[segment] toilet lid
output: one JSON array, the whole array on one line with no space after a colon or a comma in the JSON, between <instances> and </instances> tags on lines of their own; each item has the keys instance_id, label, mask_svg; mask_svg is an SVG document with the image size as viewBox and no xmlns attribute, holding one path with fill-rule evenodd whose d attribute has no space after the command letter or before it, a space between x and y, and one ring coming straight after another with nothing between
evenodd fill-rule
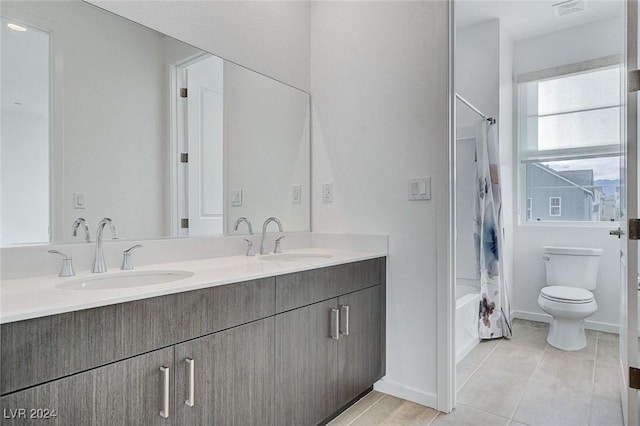
<instances>
[{"instance_id":1,"label":"toilet lid","mask_svg":"<svg viewBox=\"0 0 640 426\"><path fill-rule=\"evenodd\" d=\"M541 293L542 296L550 300L572 303L584 303L591 302L594 298L592 293L586 289L573 287L559 286L550 286L542 288Z\"/></svg>"}]
</instances>

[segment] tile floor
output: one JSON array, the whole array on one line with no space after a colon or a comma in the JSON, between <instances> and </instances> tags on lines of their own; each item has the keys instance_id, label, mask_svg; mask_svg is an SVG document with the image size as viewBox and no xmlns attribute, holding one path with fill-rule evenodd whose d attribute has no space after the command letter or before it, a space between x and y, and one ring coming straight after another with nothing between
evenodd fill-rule
<instances>
[{"instance_id":1,"label":"tile floor","mask_svg":"<svg viewBox=\"0 0 640 426\"><path fill-rule=\"evenodd\" d=\"M452 413L447 414L381 393L373 391L329 424L330 426L473 425L585 426L615 426L623 424L620 398L617 388L619 381L618 336L606 333L587 331L588 346L581 351L567 352L558 350L545 343L549 324L520 320L514 320L514 338L481 342L457 367L458 405Z\"/></svg>"}]
</instances>

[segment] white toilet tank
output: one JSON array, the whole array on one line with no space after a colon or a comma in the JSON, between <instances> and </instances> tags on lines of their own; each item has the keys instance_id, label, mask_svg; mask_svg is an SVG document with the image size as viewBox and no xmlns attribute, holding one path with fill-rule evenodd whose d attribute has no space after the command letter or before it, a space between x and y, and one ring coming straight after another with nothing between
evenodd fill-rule
<instances>
[{"instance_id":1,"label":"white toilet tank","mask_svg":"<svg viewBox=\"0 0 640 426\"><path fill-rule=\"evenodd\" d=\"M545 262L546 276L546 280L547 286L559 286L578 287L593 291L596 287L599 261L603 251L602 249L594 248L564 247L543 246L544 252L543 258Z\"/></svg>"}]
</instances>

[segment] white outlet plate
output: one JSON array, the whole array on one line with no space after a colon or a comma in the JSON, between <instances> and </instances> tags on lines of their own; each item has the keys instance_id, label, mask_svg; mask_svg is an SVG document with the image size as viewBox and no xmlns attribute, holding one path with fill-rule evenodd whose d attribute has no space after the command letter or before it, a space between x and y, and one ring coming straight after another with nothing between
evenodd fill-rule
<instances>
[{"instance_id":1,"label":"white outlet plate","mask_svg":"<svg viewBox=\"0 0 640 426\"><path fill-rule=\"evenodd\" d=\"M291 191L291 203L294 204L300 204L301 202L301 185L293 185Z\"/></svg>"},{"instance_id":2,"label":"white outlet plate","mask_svg":"<svg viewBox=\"0 0 640 426\"><path fill-rule=\"evenodd\" d=\"M325 183L327 184L322 184L321 188L322 200L323 203L332 203L333 199L333 184L331 183Z\"/></svg>"},{"instance_id":3,"label":"white outlet plate","mask_svg":"<svg viewBox=\"0 0 640 426\"><path fill-rule=\"evenodd\" d=\"M76 209L86 209L86 204L87 200L86 197L86 193L78 192L74 193L73 194L73 208Z\"/></svg>"},{"instance_id":4,"label":"white outlet plate","mask_svg":"<svg viewBox=\"0 0 640 426\"><path fill-rule=\"evenodd\" d=\"M414 201L431 200L431 177L425 178L419 178L409 179L408 184L408 201Z\"/></svg>"},{"instance_id":5,"label":"white outlet plate","mask_svg":"<svg viewBox=\"0 0 640 426\"><path fill-rule=\"evenodd\" d=\"M231 206L242 206L242 190L234 190L230 192L231 200Z\"/></svg>"}]
</instances>

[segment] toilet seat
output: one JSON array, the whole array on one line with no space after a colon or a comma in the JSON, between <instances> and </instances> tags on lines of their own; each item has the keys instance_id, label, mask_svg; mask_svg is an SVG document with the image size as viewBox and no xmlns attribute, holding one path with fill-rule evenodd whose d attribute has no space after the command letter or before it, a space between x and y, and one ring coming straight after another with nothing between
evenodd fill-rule
<instances>
[{"instance_id":1,"label":"toilet seat","mask_svg":"<svg viewBox=\"0 0 640 426\"><path fill-rule=\"evenodd\" d=\"M592 293L586 289L573 287L561 286L549 286L541 289L540 296L541 297L550 301L571 304L586 304L594 301L594 297Z\"/></svg>"}]
</instances>

